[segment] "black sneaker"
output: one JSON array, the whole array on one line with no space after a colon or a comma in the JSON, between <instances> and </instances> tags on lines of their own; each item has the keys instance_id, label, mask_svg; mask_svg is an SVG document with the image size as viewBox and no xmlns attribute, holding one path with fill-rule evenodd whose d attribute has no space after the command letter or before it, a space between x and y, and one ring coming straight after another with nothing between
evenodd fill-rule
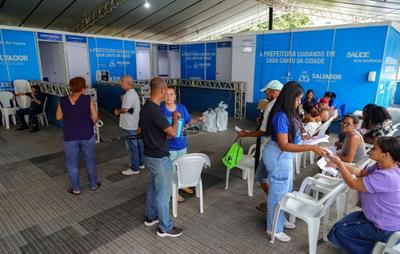
<instances>
[{"instance_id":1,"label":"black sneaker","mask_svg":"<svg viewBox=\"0 0 400 254\"><path fill-rule=\"evenodd\" d=\"M159 222L158 218L156 218L153 220L152 220L147 217L146 218L144 224L149 227L154 225L158 223L159 223Z\"/></svg>"},{"instance_id":2,"label":"black sneaker","mask_svg":"<svg viewBox=\"0 0 400 254\"><path fill-rule=\"evenodd\" d=\"M39 127L36 125L32 125L32 127L30 131L31 132L38 132L39 131Z\"/></svg>"},{"instance_id":3,"label":"black sneaker","mask_svg":"<svg viewBox=\"0 0 400 254\"><path fill-rule=\"evenodd\" d=\"M159 227L156 232L157 236L162 237L176 237L180 236L183 232L183 229L175 227L174 225L173 228L169 231L171 232L166 232L162 231Z\"/></svg>"}]
</instances>

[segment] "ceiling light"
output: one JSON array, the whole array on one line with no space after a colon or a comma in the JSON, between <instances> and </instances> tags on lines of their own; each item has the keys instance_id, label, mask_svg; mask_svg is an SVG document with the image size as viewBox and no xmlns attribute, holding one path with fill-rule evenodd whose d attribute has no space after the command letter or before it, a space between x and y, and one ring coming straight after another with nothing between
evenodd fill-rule
<instances>
[{"instance_id":1,"label":"ceiling light","mask_svg":"<svg viewBox=\"0 0 400 254\"><path fill-rule=\"evenodd\" d=\"M146 8L150 8L150 2L149 4L148 0L146 0L144 4L145 9Z\"/></svg>"}]
</instances>

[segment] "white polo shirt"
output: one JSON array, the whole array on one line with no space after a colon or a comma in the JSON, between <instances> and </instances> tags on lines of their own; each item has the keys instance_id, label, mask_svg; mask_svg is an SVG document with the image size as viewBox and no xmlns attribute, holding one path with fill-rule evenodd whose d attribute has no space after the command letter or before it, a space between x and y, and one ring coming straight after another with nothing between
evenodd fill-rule
<instances>
[{"instance_id":1,"label":"white polo shirt","mask_svg":"<svg viewBox=\"0 0 400 254\"><path fill-rule=\"evenodd\" d=\"M261 123L260 129L261 131L266 132L268 120L269 114L276 100L275 98L274 100L270 101L264 111L262 125Z\"/></svg>"},{"instance_id":2,"label":"white polo shirt","mask_svg":"<svg viewBox=\"0 0 400 254\"><path fill-rule=\"evenodd\" d=\"M122 129L129 130L136 130L138 127L139 120L140 106L140 100L138 95L134 89L132 89L134 88L130 89L123 95L122 100L122 104L121 108L123 108L128 109L133 108L134 110L133 114L127 113L120 114L119 125Z\"/></svg>"}]
</instances>

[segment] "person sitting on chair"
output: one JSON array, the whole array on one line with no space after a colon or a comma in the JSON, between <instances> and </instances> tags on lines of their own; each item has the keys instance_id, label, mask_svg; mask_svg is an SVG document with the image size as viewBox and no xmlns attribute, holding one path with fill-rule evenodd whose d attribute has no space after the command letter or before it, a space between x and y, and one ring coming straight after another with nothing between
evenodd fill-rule
<instances>
[{"instance_id":1,"label":"person sitting on chair","mask_svg":"<svg viewBox=\"0 0 400 254\"><path fill-rule=\"evenodd\" d=\"M336 167L340 170L343 180L350 188L359 192L361 201L361 211L353 212L344 217L334 225L328 236L329 241L334 245L345 250L349 253L360 254L371 253L377 241L386 242L393 233L400 230L400 170L399 166L400 158L400 139L393 137L378 137L375 141L370 153L370 158L377 163L367 169L362 169L344 164L341 159L335 156L329 156L330 161L330 166Z\"/></svg>"},{"instance_id":2,"label":"person sitting on chair","mask_svg":"<svg viewBox=\"0 0 400 254\"><path fill-rule=\"evenodd\" d=\"M358 117L351 115L346 115L341 123L341 129L345 136L343 143L339 141L335 143L336 149L341 149L341 153L339 156L342 161L350 163L356 163L362 159L366 156L364 139L360 133L356 129L358 122Z\"/></svg>"},{"instance_id":3,"label":"person sitting on chair","mask_svg":"<svg viewBox=\"0 0 400 254\"><path fill-rule=\"evenodd\" d=\"M31 124L31 132L35 132L39 130L38 126L37 115L43 112L43 106L46 98L45 94L41 93L39 85L35 85L31 86L31 93L16 93L15 96L18 96L25 95L31 98L32 99L31 104L29 108L25 108L19 109L16 113L17 119L19 120L20 124L17 128L17 130L22 130L27 129L29 128L24 118L25 115L29 115L29 120Z\"/></svg>"}]
</instances>

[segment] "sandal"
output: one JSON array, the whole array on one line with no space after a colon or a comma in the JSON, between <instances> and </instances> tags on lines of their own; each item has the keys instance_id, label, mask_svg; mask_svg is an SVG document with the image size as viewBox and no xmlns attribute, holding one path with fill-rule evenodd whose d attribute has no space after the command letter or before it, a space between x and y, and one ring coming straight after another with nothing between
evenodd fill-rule
<instances>
[{"instance_id":1,"label":"sandal","mask_svg":"<svg viewBox=\"0 0 400 254\"><path fill-rule=\"evenodd\" d=\"M96 187L90 189L93 191L97 190L101 185L101 182L97 182L97 183Z\"/></svg>"},{"instance_id":2,"label":"sandal","mask_svg":"<svg viewBox=\"0 0 400 254\"><path fill-rule=\"evenodd\" d=\"M67 192L74 195L80 195L81 194L80 190L79 192L74 191L73 188L69 188L68 187Z\"/></svg>"},{"instance_id":3,"label":"sandal","mask_svg":"<svg viewBox=\"0 0 400 254\"><path fill-rule=\"evenodd\" d=\"M194 193L192 189L190 188L183 188L182 190L187 193L189 194L193 194Z\"/></svg>"}]
</instances>

